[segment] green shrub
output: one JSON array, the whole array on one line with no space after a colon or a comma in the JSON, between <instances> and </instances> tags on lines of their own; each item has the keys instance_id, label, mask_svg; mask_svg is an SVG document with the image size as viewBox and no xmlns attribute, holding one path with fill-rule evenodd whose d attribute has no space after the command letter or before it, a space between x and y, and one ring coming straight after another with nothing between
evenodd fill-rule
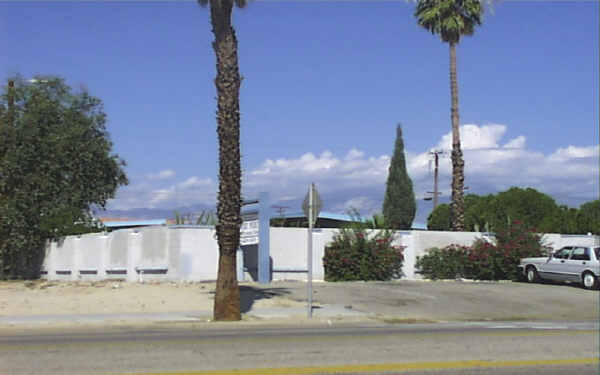
<instances>
[{"instance_id":1,"label":"green shrub","mask_svg":"<svg viewBox=\"0 0 600 375\"><path fill-rule=\"evenodd\" d=\"M377 231L367 230L364 224L357 223L348 228L341 228L333 238L333 242L326 247L323 262L326 281L388 280L400 277L403 260L403 248L392 244L394 238L392 231L385 230Z\"/></svg>"},{"instance_id":2,"label":"green shrub","mask_svg":"<svg viewBox=\"0 0 600 375\"><path fill-rule=\"evenodd\" d=\"M518 266L521 258L546 256L548 249L543 243L542 236L536 233L534 228L530 228L519 221L515 221L509 225L497 230L495 245L482 239L476 240L470 247L455 245L450 245L442 249L436 248L429 249L427 254L417 259L416 266L423 276L432 279L444 279L460 277L479 280L519 280Z\"/></svg>"},{"instance_id":3,"label":"green shrub","mask_svg":"<svg viewBox=\"0 0 600 375\"><path fill-rule=\"evenodd\" d=\"M416 264L416 268L420 270L421 274L430 279L453 279L457 277L463 277L466 272L467 260L469 248L465 246L457 245L452 244L443 248L432 248L427 250L427 254L417 258Z\"/></svg>"}]
</instances>

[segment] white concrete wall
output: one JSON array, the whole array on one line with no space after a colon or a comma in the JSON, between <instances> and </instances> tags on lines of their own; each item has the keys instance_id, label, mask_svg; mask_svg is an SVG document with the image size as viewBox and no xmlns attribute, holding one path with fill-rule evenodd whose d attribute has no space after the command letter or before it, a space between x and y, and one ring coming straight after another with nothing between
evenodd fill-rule
<instances>
[{"instance_id":1,"label":"white concrete wall","mask_svg":"<svg viewBox=\"0 0 600 375\"><path fill-rule=\"evenodd\" d=\"M403 253L404 259L402 270L402 278L414 279L419 275L415 275L415 264L416 260L415 255L414 237L411 231L396 231L395 236L393 243L394 246L400 246L404 247Z\"/></svg>"},{"instance_id":2,"label":"white concrete wall","mask_svg":"<svg viewBox=\"0 0 600 375\"><path fill-rule=\"evenodd\" d=\"M272 276L273 280L306 280L308 274L299 272L279 272L283 270L307 270L307 256L308 230L305 228L270 228L270 255L272 259L274 272ZM313 269L313 278L316 280L324 280L324 270L322 261L324 254L324 249L327 243L331 242L333 235L338 231L334 229L323 228L323 229L313 229L313 257L312 261Z\"/></svg>"},{"instance_id":3,"label":"white concrete wall","mask_svg":"<svg viewBox=\"0 0 600 375\"><path fill-rule=\"evenodd\" d=\"M114 278L125 278L129 281L140 281L139 269L167 269L167 274L142 274L143 279L163 279L196 281L216 280L218 265L218 247L214 229L193 227L148 227L137 230L129 229L105 233L66 237L63 241L49 243L43 268L48 273L44 277L51 279L72 280ZM305 280L307 275L302 271L307 269L307 228L270 228L270 255L272 259L273 280L291 279ZM470 245L478 238L493 240L484 234L472 232L405 231L398 231L395 236L394 244L404 246L403 278L411 279L420 278L414 268L417 257L425 254L427 249L434 247L443 247L451 244ZM324 250L337 231L336 229L315 229L313 233L313 278L321 281L324 277L322 261ZM548 234L543 237L547 244L555 249L568 245L600 245L600 237ZM256 245L243 248L247 251L246 262L256 264ZM245 280L256 280L256 271L245 273ZM89 270L97 270L97 274L90 274Z\"/></svg>"},{"instance_id":4,"label":"white concrete wall","mask_svg":"<svg viewBox=\"0 0 600 375\"><path fill-rule=\"evenodd\" d=\"M542 237L544 244L551 247L556 250L561 248L565 246L574 245L589 246L600 246L600 236L576 235L548 234L547 234Z\"/></svg>"},{"instance_id":5,"label":"white concrete wall","mask_svg":"<svg viewBox=\"0 0 600 375\"><path fill-rule=\"evenodd\" d=\"M58 243L55 249L56 253L53 259L55 262L52 267L56 272L56 279L61 280L69 280L76 276L75 267L76 269L75 262L76 262L75 255L75 249L77 237L66 237L61 243ZM71 275L64 274L64 272L71 272Z\"/></svg>"},{"instance_id":6,"label":"white concrete wall","mask_svg":"<svg viewBox=\"0 0 600 375\"><path fill-rule=\"evenodd\" d=\"M106 266L108 270L127 269L128 249L128 239L133 232L134 231L126 229L113 232L107 235L108 239L105 250L107 253L107 259ZM90 236L89 234L84 237Z\"/></svg>"},{"instance_id":7,"label":"white concrete wall","mask_svg":"<svg viewBox=\"0 0 600 375\"><path fill-rule=\"evenodd\" d=\"M180 269L179 271L180 279L193 281L210 280L216 280L217 276L218 262L218 246L214 229L198 228L176 228L172 229L168 229L171 233L172 238L177 238L177 242L172 242L172 248L180 247Z\"/></svg>"},{"instance_id":8,"label":"white concrete wall","mask_svg":"<svg viewBox=\"0 0 600 375\"><path fill-rule=\"evenodd\" d=\"M81 238L79 238L77 244L77 262L79 270L73 279L83 279L105 277L105 266L106 244L108 237L102 234L95 234L93 235L87 236L83 243Z\"/></svg>"}]
</instances>

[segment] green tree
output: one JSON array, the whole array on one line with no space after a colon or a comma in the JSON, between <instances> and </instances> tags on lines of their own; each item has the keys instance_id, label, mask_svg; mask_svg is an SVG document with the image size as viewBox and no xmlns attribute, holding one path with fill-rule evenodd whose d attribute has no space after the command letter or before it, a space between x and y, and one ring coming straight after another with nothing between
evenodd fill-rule
<instances>
[{"instance_id":1,"label":"green tree","mask_svg":"<svg viewBox=\"0 0 600 375\"><path fill-rule=\"evenodd\" d=\"M547 217L544 223L544 231L550 233L575 234L580 233L578 228L577 221L578 210L575 208L569 207L565 205L557 205L554 210L552 215Z\"/></svg>"},{"instance_id":2,"label":"green tree","mask_svg":"<svg viewBox=\"0 0 600 375\"><path fill-rule=\"evenodd\" d=\"M489 211L490 215L490 224L493 230L515 220L519 220L538 231L549 233L556 230L554 221L559 209L553 198L532 188L521 189L517 187L513 187L505 191L498 193L490 203Z\"/></svg>"},{"instance_id":3,"label":"green tree","mask_svg":"<svg viewBox=\"0 0 600 375\"><path fill-rule=\"evenodd\" d=\"M451 230L451 219L450 206L447 204L439 204L429 215L427 221L427 229L437 231L447 231Z\"/></svg>"},{"instance_id":4,"label":"green tree","mask_svg":"<svg viewBox=\"0 0 600 375\"><path fill-rule=\"evenodd\" d=\"M452 128L452 164L453 168L452 183L452 199L451 203L452 223L453 231L464 231L464 162L460 143L459 124L459 104L456 63L456 46L459 42L462 35L472 35L476 26L481 25L483 7L480 0L419 0L414 14L418 21L418 24L434 34L439 34L443 42L449 43L450 57L451 114Z\"/></svg>"},{"instance_id":5,"label":"green tree","mask_svg":"<svg viewBox=\"0 0 600 375\"><path fill-rule=\"evenodd\" d=\"M465 195L465 230L478 232L481 231L490 231L490 216L489 207L494 198L494 195L481 196L474 194Z\"/></svg>"},{"instance_id":6,"label":"green tree","mask_svg":"<svg viewBox=\"0 0 600 375\"><path fill-rule=\"evenodd\" d=\"M239 91L241 84L241 78L239 73L237 40L231 19L233 7L236 5L241 8L246 5L246 0L197 0L201 6L209 5L212 30L214 37L213 48L215 52L217 74L214 82L217 90L217 109L216 114L219 145L219 186L217 208L218 224L216 228L219 251L219 262L213 312L214 320L241 320L240 295L236 272L236 251L239 245L239 240L241 221L241 179Z\"/></svg>"},{"instance_id":7,"label":"green tree","mask_svg":"<svg viewBox=\"0 0 600 375\"><path fill-rule=\"evenodd\" d=\"M489 203L494 197L493 195L481 196L474 194L465 195L465 230L478 232L481 231L487 231L490 229L489 220ZM430 214L427 221L428 230L448 231L452 230L451 215L450 205L446 204L440 204Z\"/></svg>"},{"instance_id":8,"label":"green tree","mask_svg":"<svg viewBox=\"0 0 600 375\"><path fill-rule=\"evenodd\" d=\"M596 235L600 235L600 200L596 200L589 202L585 203L580 206L577 215L577 227L579 233L591 233Z\"/></svg>"},{"instance_id":9,"label":"green tree","mask_svg":"<svg viewBox=\"0 0 600 375\"><path fill-rule=\"evenodd\" d=\"M54 77L38 77L34 84L29 84L16 76L14 87L10 85L0 99L0 218L0 278L38 278L43 258L46 241L70 234L88 231L93 224L91 210L98 207L103 208L108 200L113 197L118 187L128 182L123 169L125 162L112 152L112 145L105 127L106 115L102 109L102 102L85 91L73 93L62 79Z\"/></svg>"},{"instance_id":10,"label":"green tree","mask_svg":"<svg viewBox=\"0 0 600 375\"><path fill-rule=\"evenodd\" d=\"M388 178L387 177L386 191L383 206L383 211L384 221L387 227L393 229L410 229L415 216L416 208L416 203L411 180L407 173L401 124L397 125L394 153L390 163Z\"/></svg>"},{"instance_id":11,"label":"green tree","mask_svg":"<svg viewBox=\"0 0 600 375\"><path fill-rule=\"evenodd\" d=\"M553 198L532 188L524 188L513 187L495 195L480 196L472 194L465 196L465 231L496 231L516 221L520 222L536 231L544 233L579 234L594 233L600 233L600 200L585 203L578 209L557 204ZM429 230L451 230L450 215L450 207L446 204L438 206L429 216L427 221Z\"/></svg>"}]
</instances>

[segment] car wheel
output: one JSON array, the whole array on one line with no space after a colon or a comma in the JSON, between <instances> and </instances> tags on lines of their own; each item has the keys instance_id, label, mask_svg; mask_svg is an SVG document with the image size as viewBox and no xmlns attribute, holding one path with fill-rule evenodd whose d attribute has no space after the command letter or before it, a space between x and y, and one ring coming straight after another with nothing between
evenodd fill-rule
<instances>
[{"instance_id":1,"label":"car wheel","mask_svg":"<svg viewBox=\"0 0 600 375\"><path fill-rule=\"evenodd\" d=\"M527 267L526 272L527 281L530 283L534 283L539 281L539 276L535 268L536 267L531 266L529 267Z\"/></svg>"},{"instance_id":2,"label":"car wheel","mask_svg":"<svg viewBox=\"0 0 600 375\"><path fill-rule=\"evenodd\" d=\"M582 276L582 278L583 284L586 289L597 289L598 287L598 281L597 277L590 272L585 272Z\"/></svg>"}]
</instances>

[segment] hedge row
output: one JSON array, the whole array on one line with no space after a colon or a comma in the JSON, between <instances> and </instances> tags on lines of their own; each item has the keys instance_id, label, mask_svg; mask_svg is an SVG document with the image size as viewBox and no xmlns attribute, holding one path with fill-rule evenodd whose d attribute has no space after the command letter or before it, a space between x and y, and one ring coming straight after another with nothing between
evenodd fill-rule
<instances>
[{"instance_id":1,"label":"hedge row","mask_svg":"<svg viewBox=\"0 0 600 375\"><path fill-rule=\"evenodd\" d=\"M542 236L536 233L536 229L528 227L519 221L515 221L509 225L496 231L496 240L494 244L481 239L476 240L471 246L451 245L441 248L432 248L427 250L427 254L417 258L416 267L424 277L432 279L466 278L480 280L516 280L520 278L518 267L521 258L545 256L550 249L543 244Z\"/></svg>"}]
</instances>

